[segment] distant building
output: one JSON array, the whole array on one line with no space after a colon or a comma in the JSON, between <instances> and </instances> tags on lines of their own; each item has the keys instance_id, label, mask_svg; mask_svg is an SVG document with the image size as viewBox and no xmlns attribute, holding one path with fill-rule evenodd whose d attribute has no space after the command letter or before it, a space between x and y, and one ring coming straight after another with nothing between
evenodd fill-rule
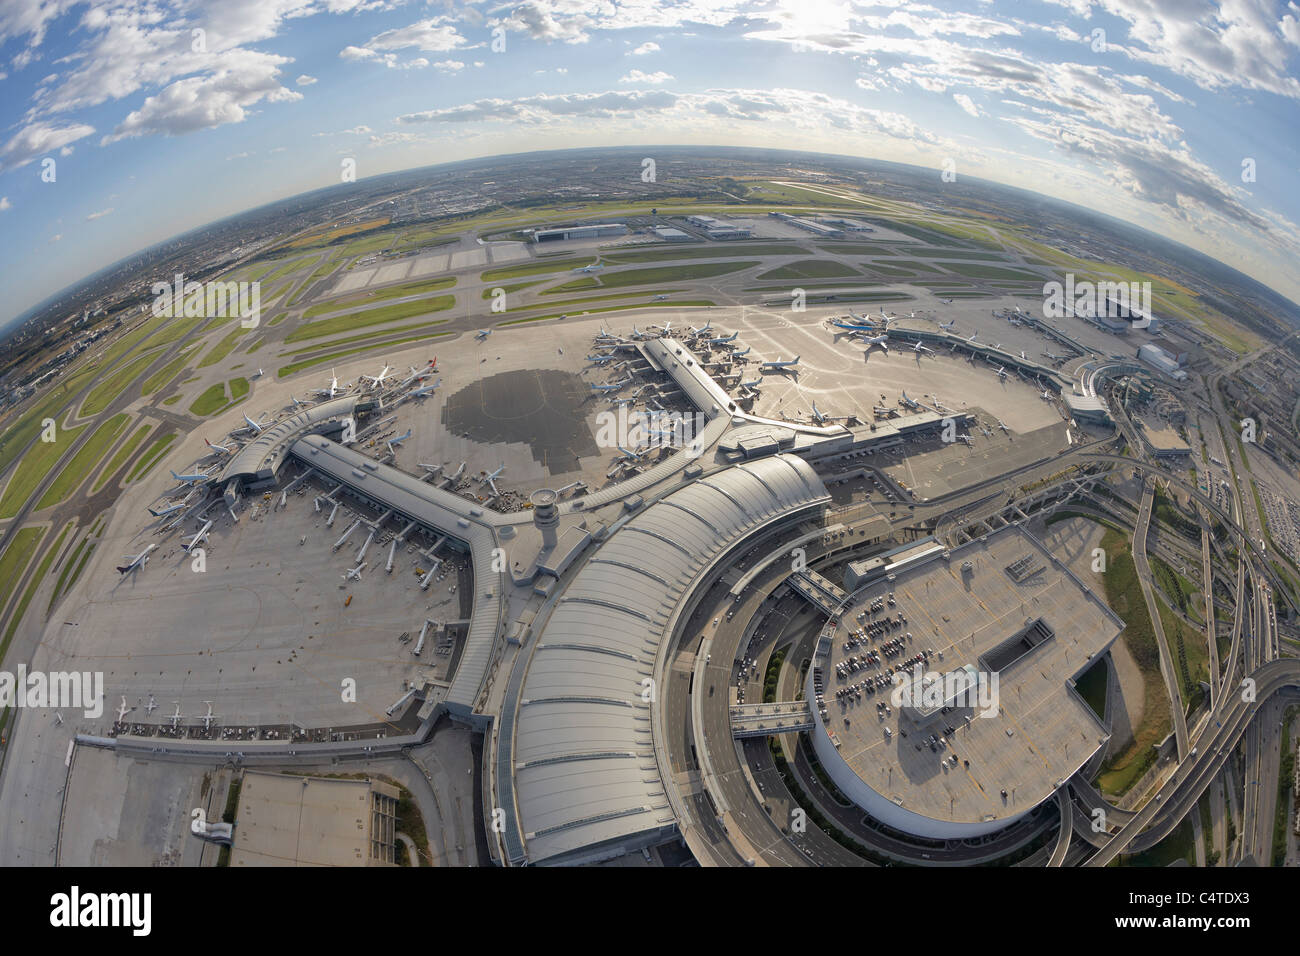
<instances>
[{"instance_id":1,"label":"distant building","mask_svg":"<svg viewBox=\"0 0 1300 956\"><path fill-rule=\"evenodd\" d=\"M1177 358L1154 343L1147 343L1138 348L1138 358L1147 365L1179 381L1186 379L1186 373L1179 368L1179 363Z\"/></svg>"},{"instance_id":2,"label":"distant building","mask_svg":"<svg viewBox=\"0 0 1300 956\"><path fill-rule=\"evenodd\" d=\"M823 238L842 238L845 230L832 226L823 224L806 218L790 216L784 213L773 211L769 215L805 231L811 232Z\"/></svg>"},{"instance_id":3,"label":"distant building","mask_svg":"<svg viewBox=\"0 0 1300 956\"><path fill-rule=\"evenodd\" d=\"M651 230L656 237L664 241L673 242L680 242L692 240L693 236L679 229L662 226L654 226Z\"/></svg>"},{"instance_id":4,"label":"distant building","mask_svg":"<svg viewBox=\"0 0 1300 956\"><path fill-rule=\"evenodd\" d=\"M629 230L625 224L617 223L602 223L535 230L532 237L533 241L537 243L575 239L585 239L628 234Z\"/></svg>"},{"instance_id":5,"label":"distant building","mask_svg":"<svg viewBox=\"0 0 1300 956\"><path fill-rule=\"evenodd\" d=\"M857 220L845 218L828 218L823 220L826 224L839 227L848 232L867 233L874 232L876 228L867 223Z\"/></svg>"}]
</instances>

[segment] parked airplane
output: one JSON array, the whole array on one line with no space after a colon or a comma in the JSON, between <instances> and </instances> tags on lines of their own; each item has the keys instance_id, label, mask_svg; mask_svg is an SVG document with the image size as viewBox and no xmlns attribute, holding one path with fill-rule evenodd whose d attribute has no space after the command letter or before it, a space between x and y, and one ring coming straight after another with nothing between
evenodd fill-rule
<instances>
[{"instance_id":1,"label":"parked airplane","mask_svg":"<svg viewBox=\"0 0 1300 956\"><path fill-rule=\"evenodd\" d=\"M209 519L199 530L189 542L182 545L182 550L189 553L206 539L212 526L213 522Z\"/></svg>"},{"instance_id":2,"label":"parked airplane","mask_svg":"<svg viewBox=\"0 0 1300 956\"><path fill-rule=\"evenodd\" d=\"M627 384L631 382L631 376L626 376L625 378L617 382L592 386L593 392L610 392L619 390Z\"/></svg>"},{"instance_id":3,"label":"parked airplane","mask_svg":"<svg viewBox=\"0 0 1300 956\"><path fill-rule=\"evenodd\" d=\"M829 420L830 416L820 412L814 401L812 404L811 414L813 419L816 424L823 424Z\"/></svg>"},{"instance_id":4,"label":"parked airplane","mask_svg":"<svg viewBox=\"0 0 1300 956\"><path fill-rule=\"evenodd\" d=\"M344 572L341 576L345 581L352 580L360 581L361 577L361 573L367 565L367 563L362 563L355 567Z\"/></svg>"},{"instance_id":5,"label":"parked airplane","mask_svg":"<svg viewBox=\"0 0 1300 956\"><path fill-rule=\"evenodd\" d=\"M1000 367L996 370L996 374L1002 379L1005 379L1008 375L1004 367Z\"/></svg>"},{"instance_id":6,"label":"parked airplane","mask_svg":"<svg viewBox=\"0 0 1300 956\"><path fill-rule=\"evenodd\" d=\"M690 327L690 334L697 337L706 333L711 329L711 320L708 320L704 326L700 327Z\"/></svg>"},{"instance_id":7,"label":"parked airplane","mask_svg":"<svg viewBox=\"0 0 1300 956\"><path fill-rule=\"evenodd\" d=\"M774 370L797 369L800 360L800 356L796 355L792 360L780 360L762 362L760 368Z\"/></svg>"},{"instance_id":8,"label":"parked airplane","mask_svg":"<svg viewBox=\"0 0 1300 956\"><path fill-rule=\"evenodd\" d=\"M440 378L434 382L411 390L408 394L414 397L424 397L436 390L440 385Z\"/></svg>"},{"instance_id":9,"label":"parked airplane","mask_svg":"<svg viewBox=\"0 0 1300 956\"><path fill-rule=\"evenodd\" d=\"M401 435L393 437L386 442L386 444L390 452L394 452L394 446L403 443L411 437L412 432L409 427L406 432Z\"/></svg>"},{"instance_id":10,"label":"parked airplane","mask_svg":"<svg viewBox=\"0 0 1300 956\"><path fill-rule=\"evenodd\" d=\"M127 705L125 696L122 696L117 716L117 723L122 723L126 714L135 708L128 707Z\"/></svg>"},{"instance_id":11,"label":"parked airplane","mask_svg":"<svg viewBox=\"0 0 1300 956\"><path fill-rule=\"evenodd\" d=\"M955 319L945 323L940 323L938 327L942 330L949 331L953 329L955 325Z\"/></svg>"},{"instance_id":12,"label":"parked airplane","mask_svg":"<svg viewBox=\"0 0 1300 956\"><path fill-rule=\"evenodd\" d=\"M1040 354L1052 361L1062 360L1065 357L1049 351L1045 351Z\"/></svg>"},{"instance_id":13,"label":"parked airplane","mask_svg":"<svg viewBox=\"0 0 1300 956\"><path fill-rule=\"evenodd\" d=\"M265 425L254 421L245 414L243 416L247 426L236 431L251 431L255 434L259 433L264 429Z\"/></svg>"},{"instance_id":14,"label":"parked airplane","mask_svg":"<svg viewBox=\"0 0 1300 956\"><path fill-rule=\"evenodd\" d=\"M199 481L207 480L208 474L200 472L183 474L177 474L173 469L170 472L174 480L186 485L191 485Z\"/></svg>"},{"instance_id":15,"label":"parked airplane","mask_svg":"<svg viewBox=\"0 0 1300 956\"><path fill-rule=\"evenodd\" d=\"M433 369L429 366L424 369L418 370L412 365L409 369L410 374L400 383L399 387L405 387L415 382L424 380L432 373Z\"/></svg>"},{"instance_id":16,"label":"parked airplane","mask_svg":"<svg viewBox=\"0 0 1300 956\"><path fill-rule=\"evenodd\" d=\"M371 385L376 387L382 384L391 374L392 368L386 364L377 376L362 375L361 378L371 383Z\"/></svg>"},{"instance_id":17,"label":"parked airplane","mask_svg":"<svg viewBox=\"0 0 1300 956\"><path fill-rule=\"evenodd\" d=\"M205 438L205 444L211 449L216 452L222 452L228 454L230 454L232 450L230 446L216 444L212 443Z\"/></svg>"},{"instance_id":18,"label":"parked airplane","mask_svg":"<svg viewBox=\"0 0 1300 956\"><path fill-rule=\"evenodd\" d=\"M706 344L711 345L725 344L736 340L738 336L738 332L733 332L731 335L711 338L706 340Z\"/></svg>"},{"instance_id":19,"label":"parked airplane","mask_svg":"<svg viewBox=\"0 0 1300 956\"><path fill-rule=\"evenodd\" d=\"M488 328L489 329L482 329L476 332L474 338L481 341L486 339L491 333L492 329Z\"/></svg>"},{"instance_id":20,"label":"parked airplane","mask_svg":"<svg viewBox=\"0 0 1300 956\"><path fill-rule=\"evenodd\" d=\"M1044 390L1041 395L1040 398L1045 401L1051 401L1051 397L1048 390Z\"/></svg>"},{"instance_id":21,"label":"parked airplane","mask_svg":"<svg viewBox=\"0 0 1300 956\"><path fill-rule=\"evenodd\" d=\"M1027 356L1024 350L1020 350L1019 354L1021 359L1027 361Z\"/></svg>"},{"instance_id":22,"label":"parked airplane","mask_svg":"<svg viewBox=\"0 0 1300 956\"><path fill-rule=\"evenodd\" d=\"M217 719L220 715L213 714L211 701L204 701L207 705L207 712L201 719L203 720L205 732L210 730L211 724L213 720Z\"/></svg>"},{"instance_id":23,"label":"parked airplane","mask_svg":"<svg viewBox=\"0 0 1300 956\"><path fill-rule=\"evenodd\" d=\"M742 381L738 383L738 388L756 390L763 384L763 378L757 378L749 381Z\"/></svg>"},{"instance_id":24,"label":"parked airplane","mask_svg":"<svg viewBox=\"0 0 1300 956\"><path fill-rule=\"evenodd\" d=\"M969 342L975 342L978 335L978 329L966 340Z\"/></svg>"},{"instance_id":25,"label":"parked airplane","mask_svg":"<svg viewBox=\"0 0 1300 956\"><path fill-rule=\"evenodd\" d=\"M319 388L313 390L314 394L323 395L331 399L345 390L339 384L335 371L331 369L331 381L329 385L325 387Z\"/></svg>"},{"instance_id":26,"label":"parked airplane","mask_svg":"<svg viewBox=\"0 0 1300 956\"><path fill-rule=\"evenodd\" d=\"M498 496L500 493L495 484L496 478L500 476L504 469L504 462L498 469L479 478L480 484L487 484L491 489L493 496Z\"/></svg>"},{"instance_id":27,"label":"parked airplane","mask_svg":"<svg viewBox=\"0 0 1300 956\"><path fill-rule=\"evenodd\" d=\"M155 511L152 507L148 508L150 514L156 517L163 517L183 509L186 503L182 502L181 503L170 505L164 508L160 511Z\"/></svg>"},{"instance_id":28,"label":"parked airplane","mask_svg":"<svg viewBox=\"0 0 1300 956\"><path fill-rule=\"evenodd\" d=\"M179 701L174 701L176 707L173 715L169 718L172 723L172 730L176 731L179 721L184 718L180 711L179 705Z\"/></svg>"},{"instance_id":29,"label":"parked airplane","mask_svg":"<svg viewBox=\"0 0 1300 956\"><path fill-rule=\"evenodd\" d=\"M933 349L930 349L919 341L914 346L912 350L917 353L926 352L933 353Z\"/></svg>"},{"instance_id":30,"label":"parked airplane","mask_svg":"<svg viewBox=\"0 0 1300 956\"><path fill-rule=\"evenodd\" d=\"M586 358L589 364L601 364L617 359L618 355L614 353L603 355L597 355L589 354Z\"/></svg>"},{"instance_id":31,"label":"parked airplane","mask_svg":"<svg viewBox=\"0 0 1300 956\"><path fill-rule=\"evenodd\" d=\"M864 337L861 341L869 351L872 346L878 345L886 353L890 352L887 342L888 334L880 334L880 335Z\"/></svg>"},{"instance_id":32,"label":"parked airplane","mask_svg":"<svg viewBox=\"0 0 1300 956\"><path fill-rule=\"evenodd\" d=\"M742 350L732 351L730 358L735 359L746 356L751 350L753 346L747 346Z\"/></svg>"},{"instance_id":33,"label":"parked airplane","mask_svg":"<svg viewBox=\"0 0 1300 956\"><path fill-rule=\"evenodd\" d=\"M921 404L913 399L909 398L904 390L901 395L901 403L911 410L916 410L921 408Z\"/></svg>"},{"instance_id":34,"label":"parked airplane","mask_svg":"<svg viewBox=\"0 0 1300 956\"><path fill-rule=\"evenodd\" d=\"M1005 425L1003 421L997 420L997 426L1004 432L1010 432L1009 427Z\"/></svg>"},{"instance_id":35,"label":"parked airplane","mask_svg":"<svg viewBox=\"0 0 1300 956\"><path fill-rule=\"evenodd\" d=\"M118 573L125 574L137 570L145 564L146 564L150 553L157 548L157 544L149 544L143 551L134 556L126 555L130 560L125 566L117 566Z\"/></svg>"}]
</instances>

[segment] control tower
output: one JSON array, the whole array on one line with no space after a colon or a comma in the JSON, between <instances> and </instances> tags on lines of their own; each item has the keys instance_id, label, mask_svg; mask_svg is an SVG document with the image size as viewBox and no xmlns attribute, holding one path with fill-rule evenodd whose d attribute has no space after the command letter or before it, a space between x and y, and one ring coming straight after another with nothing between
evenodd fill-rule
<instances>
[{"instance_id":1,"label":"control tower","mask_svg":"<svg viewBox=\"0 0 1300 956\"><path fill-rule=\"evenodd\" d=\"M551 489L540 489L531 493L530 500L533 506L534 525L541 533L544 553L551 551L556 547L557 541L556 529L559 523L559 515L557 505L558 493Z\"/></svg>"}]
</instances>

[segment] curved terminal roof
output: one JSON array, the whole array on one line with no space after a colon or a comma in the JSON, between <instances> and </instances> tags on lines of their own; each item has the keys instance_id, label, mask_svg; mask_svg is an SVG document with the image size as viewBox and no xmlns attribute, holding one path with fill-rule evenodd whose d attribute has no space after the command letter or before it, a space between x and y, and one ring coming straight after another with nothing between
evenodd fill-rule
<instances>
[{"instance_id":1,"label":"curved terminal roof","mask_svg":"<svg viewBox=\"0 0 1300 956\"><path fill-rule=\"evenodd\" d=\"M696 481L650 505L620 527L573 578L545 624L522 682L513 674L500 727L497 781L506 810L506 850L512 862L551 860L599 844L624 841L671 828L675 822L653 752L650 705L642 695L679 606L698 583L705 569L739 542L770 523L823 504L830 498L815 471L798 456L782 455L731 467Z\"/></svg>"},{"instance_id":2,"label":"curved terminal roof","mask_svg":"<svg viewBox=\"0 0 1300 956\"><path fill-rule=\"evenodd\" d=\"M359 396L352 395L319 403L265 427L231 457L222 473L220 481L224 484L237 477L249 483L273 478L283 461L293 441L317 426L333 418L353 414Z\"/></svg>"}]
</instances>

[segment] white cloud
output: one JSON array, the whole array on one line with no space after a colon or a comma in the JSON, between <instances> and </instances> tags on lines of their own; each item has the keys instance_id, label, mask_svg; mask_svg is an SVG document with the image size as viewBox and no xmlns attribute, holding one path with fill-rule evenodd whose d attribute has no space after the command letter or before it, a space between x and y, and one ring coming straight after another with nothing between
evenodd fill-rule
<instances>
[{"instance_id":1,"label":"white cloud","mask_svg":"<svg viewBox=\"0 0 1300 956\"><path fill-rule=\"evenodd\" d=\"M410 69L427 67L430 61L423 56L403 63L393 51L413 49L423 52L445 53L467 45L468 41L451 25L449 17L436 17L379 33L361 45L349 45L339 52L340 58L351 61L374 61L391 68ZM433 64L440 69L460 69L464 65L448 66L459 62L454 60L445 60Z\"/></svg>"},{"instance_id":2,"label":"white cloud","mask_svg":"<svg viewBox=\"0 0 1300 956\"><path fill-rule=\"evenodd\" d=\"M660 51L660 46L656 43L652 41L647 41L629 52L629 55L644 55Z\"/></svg>"},{"instance_id":3,"label":"white cloud","mask_svg":"<svg viewBox=\"0 0 1300 956\"><path fill-rule=\"evenodd\" d=\"M981 114L981 112L968 95L961 93L953 93L953 100L967 113L972 116L978 118Z\"/></svg>"},{"instance_id":4,"label":"white cloud","mask_svg":"<svg viewBox=\"0 0 1300 956\"><path fill-rule=\"evenodd\" d=\"M86 124L76 123L60 126L41 121L29 124L20 130L0 149L0 171L20 168L40 156L58 149L94 133L94 128Z\"/></svg>"},{"instance_id":5,"label":"white cloud","mask_svg":"<svg viewBox=\"0 0 1300 956\"><path fill-rule=\"evenodd\" d=\"M49 241L50 244L56 243L62 240L63 236L61 233L59 233L52 236Z\"/></svg>"},{"instance_id":6,"label":"white cloud","mask_svg":"<svg viewBox=\"0 0 1300 956\"><path fill-rule=\"evenodd\" d=\"M438 61L433 63L434 68L447 73L456 72L465 68L464 62L453 60Z\"/></svg>"},{"instance_id":7,"label":"white cloud","mask_svg":"<svg viewBox=\"0 0 1300 956\"><path fill-rule=\"evenodd\" d=\"M110 214L114 211L114 207L108 207L108 208L95 212L90 213L86 217L86 221L93 221L106 216Z\"/></svg>"},{"instance_id":8,"label":"white cloud","mask_svg":"<svg viewBox=\"0 0 1300 956\"><path fill-rule=\"evenodd\" d=\"M658 85L674 78L673 76L665 72L661 71L649 74L634 69L624 76L620 78L619 83L643 83L653 85Z\"/></svg>"},{"instance_id":9,"label":"white cloud","mask_svg":"<svg viewBox=\"0 0 1300 956\"><path fill-rule=\"evenodd\" d=\"M297 86L308 86L318 82L317 78L306 74L302 74L296 78L295 82Z\"/></svg>"},{"instance_id":10,"label":"white cloud","mask_svg":"<svg viewBox=\"0 0 1300 956\"><path fill-rule=\"evenodd\" d=\"M0 211L6 211L13 207L7 196L0 196Z\"/></svg>"},{"instance_id":11,"label":"white cloud","mask_svg":"<svg viewBox=\"0 0 1300 956\"><path fill-rule=\"evenodd\" d=\"M253 51L239 50L223 55L223 68L209 75L178 80L144 101L140 108L130 113L102 143L108 144L125 138L156 134L173 136L242 121L248 117L248 109L264 100L271 103L289 102L302 99L302 94L282 86L279 79L281 65L288 62L287 58Z\"/></svg>"}]
</instances>

